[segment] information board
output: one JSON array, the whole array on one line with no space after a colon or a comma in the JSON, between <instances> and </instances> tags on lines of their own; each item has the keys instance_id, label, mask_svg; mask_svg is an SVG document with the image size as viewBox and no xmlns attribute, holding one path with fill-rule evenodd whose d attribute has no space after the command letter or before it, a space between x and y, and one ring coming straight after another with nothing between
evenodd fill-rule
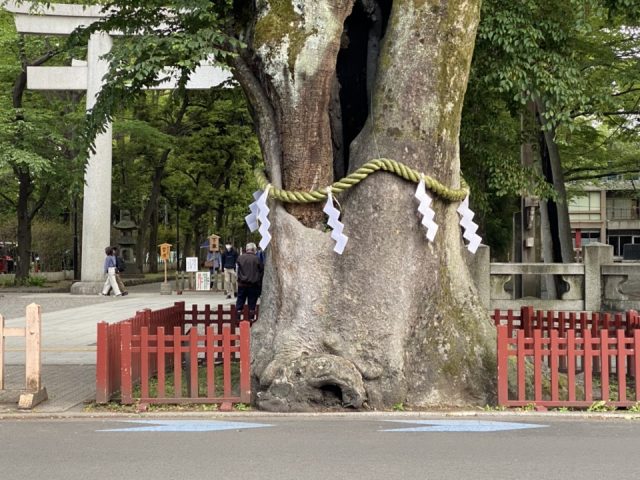
<instances>
[{"instance_id":1,"label":"information board","mask_svg":"<svg viewBox=\"0 0 640 480\"><path fill-rule=\"evenodd\" d=\"M186 271L189 272L197 272L198 270L198 257L187 257L186 260Z\"/></svg>"},{"instance_id":2,"label":"information board","mask_svg":"<svg viewBox=\"0 0 640 480\"><path fill-rule=\"evenodd\" d=\"M196 272L196 290L201 291L206 290L206 291L210 290L210 274L207 270L207 272Z\"/></svg>"}]
</instances>

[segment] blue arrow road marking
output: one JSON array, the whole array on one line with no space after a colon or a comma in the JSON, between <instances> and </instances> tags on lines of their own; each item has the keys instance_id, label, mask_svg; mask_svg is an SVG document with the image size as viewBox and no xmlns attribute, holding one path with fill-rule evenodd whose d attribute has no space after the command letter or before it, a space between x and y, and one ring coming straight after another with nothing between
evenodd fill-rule
<instances>
[{"instance_id":1,"label":"blue arrow road marking","mask_svg":"<svg viewBox=\"0 0 640 480\"><path fill-rule=\"evenodd\" d=\"M129 420L121 422L140 424L147 424L151 426L98 430L100 432L200 432L230 430L237 430L266 427L270 427L273 425L265 424L219 421L191 421L169 420Z\"/></svg>"},{"instance_id":2,"label":"blue arrow road marking","mask_svg":"<svg viewBox=\"0 0 640 480\"><path fill-rule=\"evenodd\" d=\"M532 424L509 422L481 421L475 420L417 420L413 421L409 420L387 420L391 422L426 425L422 427L388 429L380 430L386 432L490 432L514 430L538 428L543 428L549 425Z\"/></svg>"}]
</instances>

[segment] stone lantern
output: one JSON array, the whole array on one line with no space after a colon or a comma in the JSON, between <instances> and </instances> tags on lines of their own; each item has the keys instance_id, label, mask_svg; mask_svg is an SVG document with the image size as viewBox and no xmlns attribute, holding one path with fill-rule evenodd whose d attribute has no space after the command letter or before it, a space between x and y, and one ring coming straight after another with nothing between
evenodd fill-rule
<instances>
[{"instance_id":1,"label":"stone lantern","mask_svg":"<svg viewBox=\"0 0 640 480\"><path fill-rule=\"evenodd\" d=\"M133 231L137 229L137 225L131 220L129 211L123 210L120 217L120 221L113 226L121 233L117 241L120 251L120 255L124 260L126 267L124 274L135 274L139 273L135 261L135 251L136 241L134 238Z\"/></svg>"}]
</instances>

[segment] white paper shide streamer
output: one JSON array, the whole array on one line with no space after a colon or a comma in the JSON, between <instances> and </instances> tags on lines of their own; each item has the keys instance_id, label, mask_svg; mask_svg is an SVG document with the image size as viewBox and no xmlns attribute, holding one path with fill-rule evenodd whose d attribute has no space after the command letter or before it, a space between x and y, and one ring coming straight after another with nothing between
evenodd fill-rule
<instances>
[{"instance_id":1,"label":"white paper shide streamer","mask_svg":"<svg viewBox=\"0 0 640 480\"><path fill-rule=\"evenodd\" d=\"M272 239L269 230L271 224L268 217L270 210L267 204L269 186L264 192L260 190L254 192L253 196L255 200L249 207L251 213L245 217L245 221L251 232L258 230L262 238L259 243L259 245L264 251Z\"/></svg>"},{"instance_id":2,"label":"white paper shide streamer","mask_svg":"<svg viewBox=\"0 0 640 480\"><path fill-rule=\"evenodd\" d=\"M476 234L478 227L472 220L474 216L474 212L469 209L469 196L467 196L457 209L457 211L461 217L459 224L464 228L463 237L469 241L467 248L470 252L475 254L482 240L480 236Z\"/></svg>"},{"instance_id":3,"label":"white paper shide streamer","mask_svg":"<svg viewBox=\"0 0 640 480\"><path fill-rule=\"evenodd\" d=\"M341 255L348 241L348 237L342 233L344 228L344 226L339 220L340 211L335 208L332 195L330 189L328 189L328 199L322 211L328 215L328 224L332 229L331 237L336 243L334 250L337 253Z\"/></svg>"},{"instance_id":4,"label":"white paper shide streamer","mask_svg":"<svg viewBox=\"0 0 640 480\"><path fill-rule=\"evenodd\" d=\"M426 238L431 242L433 242L439 226L434 222L435 212L431 207L432 198L427 194L425 184L422 178L419 183L414 196L419 202L418 210L423 217L421 223L427 229Z\"/></svg>"},{"instance_id":5,"label":"white paper shide streamer","mask_svg":"<svg viewBox=\"0 0 640 480\"><path fill-rule=\"evenodd\" d=\"M259 227L257 219L258 215L258 206L257 202L262 194L262 190L258 190L253 193L254 202L251 203L249 207L251 213L245 216L245 221L247 225L251 232L255 232Z\"/></svg>"}]
</instances>

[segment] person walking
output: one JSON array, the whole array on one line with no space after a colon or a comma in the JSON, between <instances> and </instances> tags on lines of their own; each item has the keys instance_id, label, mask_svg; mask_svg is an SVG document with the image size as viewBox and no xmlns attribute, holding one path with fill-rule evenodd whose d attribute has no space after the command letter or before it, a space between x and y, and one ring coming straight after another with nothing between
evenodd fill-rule
<instances>
[{"instance_id":1,"label":"person walking","mask_svg":"<svg viewBox=\"0 0 640 480\"><path fill-rule=\"evenodd\" d=\"M101 295L105 296L109 296L109 290L113 289L115 296L123 296L118 286L116 279L117 265L115 256L113 254L113 250L110 246L105 248L104 272L106 275L105 283L104 283Z\"/></svg>"},{"instance_id":2,"label":"person walking","mask_svg":"<svg viewBox=\"0 0 640 480\"><path fill-rule=\"evenodd\" d=\"M210 276L210 288L213 290L217 283L216 278L220 270L221 262L221 255L219 251L215 250L210 250L207 254L205 262L205 267L209 268Z\"/></svg>"},{"instance_id":3,"label":"person walking","mask_svg":"<svg viewBox=\"0 0 640 480\"><path fill-rule=\"evenodd\" d=\"M260 295L264 268L262 263L256 254L256 246L253 242L246 245L246 252L239 256L237 260L237 274L238 292L236 304L236 308L239 313L243 309L245 302L248 302L249 308L249 319L253 320L255 313L257 302Z\"/></svg>"},{"instance_id":4,"label":"person walking","mask_svg":"<svg viewBox=\"0 0 640 480\"><path fill-rule=\"evenodd\" d=\"M126 290L125 286L121 277L121 273L123 273L126 268L124 260L119 254L119 249L116 245L112 247L113 254L116 260L116 273L115 277L119 288L123 296L129 295L127 290Z\"/></svg>"},{"instance_id":5,"label":"person walking","mask_svg":"<svg viewBox=\"0 0 640 480\"><path fill-rule=\"evenodd\" d=\"M227 243L225 246L225 250L221 255L221 267L224 274L224 285L227 300L233 297L232 296L237 294L237 287L236 264L238 258L238 254L231 244Z\"/></svg>"}]
</instances>

